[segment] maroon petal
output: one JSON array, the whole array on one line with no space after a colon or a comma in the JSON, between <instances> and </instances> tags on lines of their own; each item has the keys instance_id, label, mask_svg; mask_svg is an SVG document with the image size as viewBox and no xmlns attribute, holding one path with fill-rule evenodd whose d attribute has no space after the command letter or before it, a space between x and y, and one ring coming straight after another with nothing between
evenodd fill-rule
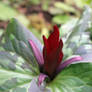
<instances>
[{"instance_id":1,"label":"maroon petal","mask_svg":"<svg viewBox=\"0 0 92 92\"><path fill-rule=\"evenodd\" d=\"M63 43L62 38L61 38L59 43L61 47L62 49L63 47Z\"/></svg>"},{"instance_id":2,"label":"maroon petal","mask_svg":"<svg viewBox=\"0 0 92 92\"><path fill-rule=\"evenodd\" d=\"M63 48L63 43L62 39L60 39L58 51L56 51L60 53L59 54L58 65L60 64L63 57L62 46Z\"/></svg>"},{"instance_id":3,"label":"maroon petal","mask_svg":"<svg viewBox=\"0 0 92 92\"><path fill-rule=\"evenodd\" d=\"M29 40L29 42L31 46L35 56L39 65L43 65L44 63L43 55L42 54L40 50L39 49L32 40Z\"/></svg>"},{"instance_id":4,"label":"maroon petal","mask_svg":"<svg viewBox=\"0 0 92 92\"><path fill-rule=\"evenodd\" d=\"M45 36L43 36L44 46L45 49L47 54L51 53L50 52L50 50L48 42Z\"/></svg>"},{"instance_id":5,"label":"maroon petal","mask_svg":"<svg viewBox=\"0 0 92 92\"><path fill-rule=\"evenodd\" d=\"M58 62L58 66L60 64L63 57L63 52L60 52Z\"/></svg>"},{"instance_id":6,"label":"maroon petal","mask_svg":"<svg viewBox=\"0 0 92 92\"><path fill-rule=\"evenodd\" d=\"M62 51L63 43L61 38L59 41L59 30L57 26L55 24L54 29L54 33L53 31L47 40L44 35L43 38L44 44L43 53L43 57L45 62L44 63L44 69L46 73L50 76L53 76L54 73L61 62L63 57L63 52Z\"/></svg>"},{"instance_id":7,"label":"maroon petal","mask_svg":"<svg viewBox=\"0 0 92 92\"><path fill-rule=\"evenodd\" d=\"M44 62L45 60L44 64L44 68L46 72L46 74L47 72L49 76L52 76L55 71L61 62L63 57L63 54L61 46L59 45L58 49L53 50L48 56L48 54L44 56Z\"/></svg>"},{"instance_id":8,"label":"maroon petal","mask_svg":"<svg viewBox=\"0 0 92 92\"><path fill-rule=\"evenodd\" d=\"M53 49L58 47L59 45L59 30L57 26L55 24L54 29L54 30L51 34L48 39L49 46L52 51Z\"/></svg>"},{"instance_id":9,"label":"maroon petal","mask_svg":"<svg viewBox=\"0 0 92 92\"><path fill-rule=\"evenodd\" d=\"M57 68L56 72L58 73L62 71L62 69L63 69L74 62L78 62L78 61L82 60L82 57L78 56L71 58L65 61Z\"/></svg>"},{"instance_id":10,"label":"maroon petal","mask_svg":"<svg viewBox=\"0 0 92 92\"><path fill-rule=\"evenodd\" d=\"M49 54L49 56L47 53L45 57L44 55L44 62L45 60L44 64L44 68L46 73L50 76L52 75L55 70L57 66L58 61L57 63L57 61L59 57L57 52L56 54L56 50L54 50L54 51Z\"/></svg>"},{"instance_id":11,"label":"maroon petal","mask_svg":"<svg viewBox=\"0 0 92 92\"><path fill-rule=\"evenodd\" d=\"M41 73L38 78L38 86L40 86L47 76L47 75Z\"/></svg>"}]
</instances>

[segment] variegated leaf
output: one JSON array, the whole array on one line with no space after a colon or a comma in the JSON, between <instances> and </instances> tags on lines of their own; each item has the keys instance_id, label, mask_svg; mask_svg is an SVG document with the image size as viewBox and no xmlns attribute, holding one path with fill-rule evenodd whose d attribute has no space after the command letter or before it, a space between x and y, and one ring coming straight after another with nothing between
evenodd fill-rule
<instances>
[{"instance_id":1,"label":"variegated leaf","mask_svg":"<svg viewBox=\"0 0 92 92\"><path fill-rule=\"evenodd\" d=\"M23 58L24 58L27 63L29 63L33 70L33 67L37 68L35 69L37 70L34 69L37 73L38 69L38 65L32 51L31 47L28 42L30 39L34 41L40 49L41 52L42 48L42 45L41 44L32 33L19 23L16 19L12 19L8 25L5 35L3 40L3 44L2 42L4 48L6 51L10 51L16 53L22 57Z\"/></svg>"},{"instance_id":2,"label":"variegated leaf","mask_svg":"<svg viewBox=\"0 0 92 92\"><path fill-rule=\"evenodd\" d=\"M36 77L36 75L34 75L30 66L23 58L16 54L11 52L0 52L0 92L27 92L29 85L33 77Z\"/></svg>"},{"instance_id":3,"label":"variegated leaf","mask_svg":"<svg viewBox=\"0 0 92 92\"><path fill-rule=\"evenodd\" d=\"M71 29L71 30L68 31L68 33L64 39L65 44L64 45L63 52L64 50L64 56L65 54L64 59L66 59L66 57L73 55L73 53L78 49L76 48L80 48L78 47L85 44L90 44L91 43L90 38L90 36L88 32L85 32L92 26L90 26L92 22L92 12L91 8L87 7L86 8L86 9L83 14L83 16L81 16L81 17ZM62 30L63 32L63 29Z\"/></svg>"}]
</instances>

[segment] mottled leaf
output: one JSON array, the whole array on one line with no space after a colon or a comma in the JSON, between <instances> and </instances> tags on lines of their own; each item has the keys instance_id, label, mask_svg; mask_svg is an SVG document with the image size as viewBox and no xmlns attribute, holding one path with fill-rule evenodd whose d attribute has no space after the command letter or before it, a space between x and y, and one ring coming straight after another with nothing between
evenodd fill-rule
<instances>
[{"instance_id":1,"label":"mottled leaf","mask_svg":"<svg viewBox=\"0 0 92 92\"><path fill-rule=\"evenodd\" d=\"M19 23L16 19L12 19L8 25L4 38L6 40L3 42L3 46L5 50L15 52L16 53L26 60L26 63L27 61L30 65L30 66L35 68L37 72L38 67L37 63L32 51L31 47L28 42L30 39L33 40L40 49L40 52L42 50L42 46L40 42L38 40L32 33Z\"/></svg>"},{"instance_id":2,"label":"mottled leaf","mask_svg":"<svg viewBox=\"0 0 92 92\"><path fill-rule=\"evenodd\" d=\"M90 7L86 7L85 12L84 10L83 14L79 20L79 22L78 20L76 24L74 28L73 26L73 28L69 34L68 35L68 39L66 40L66 44L67 43L71 42L72 38L77 35L77 36L80 35L80 37L83 33L84 32L91 27L90 26L90 25L92 21L92 11ZM77 40L77 39L76 38L76 40Z\"/></svg>"},{"instance_id":3,"label":"mottled leaf","mask_svg":"<svg viewBox=\"0 0 92 92\"><path fill-rule=\"evenodd\" d=\"M12 92L10 91L15 92L27 92L28 88L28 84L29 84L33 77L33 76L35 77L33 73L31 68L27 62L25 62L25 60L21 57L14 53L10 52L0 52L0 92ZM20 91L17 91L18 90Z\"/></svg>"},{"instance_id":4,"label":"mottled leaf","mask_svg":"<svg viewBox=\"0 0 92 92\"><path fill-rule=\"evenodd\" d=\"M64 59L69 56L73 55L75 51L76 51L79 46L86 44L90 44L91 43L89 34L90 33L86 32L90 27L90 25L92 21L92 10L88 7L86 7L86 9L81 17L71 29L72 30L68 31L68 33L64 39L65 44L63 49L65 57L64 55ZM62 30L63 32L63 29Z\"/></svg>"}]
</instances>

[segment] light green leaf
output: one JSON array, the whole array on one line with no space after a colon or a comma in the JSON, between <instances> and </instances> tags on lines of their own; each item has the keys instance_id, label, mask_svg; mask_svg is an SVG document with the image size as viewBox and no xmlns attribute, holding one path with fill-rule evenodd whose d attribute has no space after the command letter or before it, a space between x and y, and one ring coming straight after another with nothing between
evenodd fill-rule
<instances>
[{"instance_id":1,"label":"light green leaf","mask_svg":"<svg viewBox=\"0 0 92 92\"><path fill-rule=\"evenodd\" d=\"M48 89L49 87L52 91L53 92L92 92L92 63L87 63L83 64L73 64L63 70L62 71L52 82L48 84Z\"/></svg>"},{"instance_id":2,"label":"light green leaf","mask_svg":"<svg viewBox=\"0 0 92 92\"><path fill-rule=\"evenodd\" d=\"M12 8L6 4L1 2L0 3L0 13L1 11L0 16L0 20L5 20L3 21L8 20L14 17L18 14L17 11Z\"/></svg>"},{"instance_id":3,"label":"light green leaf","mask_svg":"<svg viewBox=\"0 0 92 92\"><path fill-rule=\"evenodd\" d=\"M36 5L40 3L40 0L29 0L30 4L36 4Z\"/></svg>"},{"instance_id":4,"label":"light green leaf","mask_svg":"<svg viewBox=\"0 0 92 92\"><path fill-rule=\"evenodd\" d=\"M75 26L78 20L78 18L73 18L64 24L60 26L60 37L63 37L67 35L67 33L71 31Z\"/></svg>"},{"instance_id":5,"label":"light green leaf","mask_svg":"<svg viewBox=\"0 0 92 92\"><path fill-rule=\"evenodd\" d=\"M0 36L3 34L4 30L2 29L0 29Z\"/></svg>"},{"instance_id":6,"label":"light green leaf","mask_svg":"<svg viewBox=\"0 0 92 92\"><path fill-rule=\"evenodd\" d=\"M84 5L88 5L92 6L92 0L81 0L81 1Z\"/></svg>"},{"instance_id":7,"label":"light green leaf","mask_svg":"<svg viewBox=\"0 0 92 92\"><path fill-rule=\"evenodd\" d=\"M4 30L2 29L0 29L0 43L1 45L2 37L3 39ZM3 48L2 48L0 44L0 51L1 50L3 50Z\"/></svg>"},{"instance_id":8,"label":"light green leaf","mask_svg":"<svg viewBox=\"0 0 92 92\"><path fill-rule=\"evenodd\" d=\"M53 17L52 21L55 23L60 24L65 23L71 19L72 18L66 15L58 15L54 17Z\"/></svg>"},{"instance_id":9,"label":"light green leaf","mask_svg":"<svg viewBox=\"0 0 92 92\"><path fill-rule=\"evenodd\" d=\"M76 12L76 10L71 6L61 2L56 2L55 5L55 7L62 9L64 11L72 12Z\"/></svg>"},{"instance_id":10,"label":"light green leaf","mask_svg":"<svg viewBox=\"0 0 92 92\"><path fill-rule=\"evenodd\" d=\"M16 19L17 19L23 24L26 26L29 26L30 22L26 17L27 16L25 16L21 14L20 13L17 17L16 15Z\"/></svg>"}]
</instances>

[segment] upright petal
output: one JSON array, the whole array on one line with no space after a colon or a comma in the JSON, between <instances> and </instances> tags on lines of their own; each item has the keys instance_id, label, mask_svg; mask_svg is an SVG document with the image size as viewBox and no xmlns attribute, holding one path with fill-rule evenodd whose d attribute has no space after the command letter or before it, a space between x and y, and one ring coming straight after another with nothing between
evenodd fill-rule
<instances>
[{"instance_id":1,"label":"upright petal","mask_svg":"<svg viewBox=\"0 0 92 92\"><path fill-rule=\"evenodd\" d=\"M53 49L58 47L59 45L59 30L57 26L55 24L54 29L54 30L51 34L48 39L48 43L51 50L53 50Z\"/></svg>"},{"instance_id":2,"label":"upright petal","mask_svg":"<svg viewBox=\"0 0 92 92\"><path fill-rule=\"evenodd\" d=\"M44 67L45 73L47 73L50 77L53 76L54 73L61 62L63 57L63 54L62 50L63 44L62 39L59 40L59 31L57 26L54 26L54 33L53 31L47 40L44 35L44 38L43 36L44 44L43 53L44 63Z\"/></svg>"},{"instance_id":3,"label":"upright petal","mask_svg":"<svg viewBox=\"0 0 92 92\"><path fill-rule=\"evenodd\" d=\"M63 57L63 53L55 50L56 51L51 52L50 54L45 57L47 58L44 58L45 63L44 61L44 67L46 74L48 74L50 77L53 76L54 73L61 62Z\"/></svg>"},{"instance_id":4,"label":"upright petal","mask_svg":"<svg viewBox=\"0 0 92 92\"><path fill-rule=\"evenodd\" d=\"M43 36L44 46L45 49L48 55L50 53L50 49L48 41L45 36Z\"/></svg>"}]
</instances>

